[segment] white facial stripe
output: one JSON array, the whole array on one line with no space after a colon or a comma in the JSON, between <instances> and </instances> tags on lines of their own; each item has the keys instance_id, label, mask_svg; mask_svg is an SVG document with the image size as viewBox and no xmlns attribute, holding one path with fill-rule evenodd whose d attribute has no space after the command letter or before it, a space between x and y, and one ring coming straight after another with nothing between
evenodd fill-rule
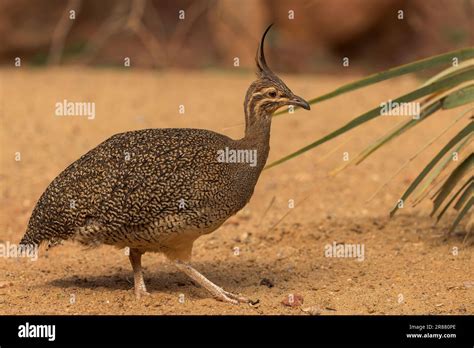
<instances>
[{"instance_id":1,"label":"white facial stripe","mask_svg":"<svg viewBox=\"0 0 474 348\"><path fill-rule=\"evenodd\" d=\"M247 115L250 115L250 106L253 99L256 95L262 95L262 93L258 92L254 93L253 93L247 103Z\"/></svg>"},{"instance_id":2,"label":"white facial stripe","mask_svg":"<svg viewBox=\"0 0 474 348\"><path fill-rule=\"evenodd\" d=\"M247 104L247 111L246 109L248 116L250 113L250 107L252 103L252 101L255 96L260 96L264 95L268 92L274 91L278 91L273 87L268 87L264 89L263 89L258 92L253 93ZM267 98L260 100L255 106L253 112L257 112L261 105L269 101L278 102L283 102L285 103L289 101L289 98L284 97L276 99L268 98Z\"/></svg>"},{"instance_id":3,"label":"white facial stripe","mask_svg":"<svg viewBox=\"0 0 474 348\"><path fill-rule=\"evenodd\" d=\"M260 101L255 105L254 110L257 114L258 112L258 110L262 104L266 103L269 99L264 99Z\"/></svg>"},{"instance_id":4,"label":"white facial stripe","mask_svg":"<svg viewBox=\"0 0 474 348\"><path fill-rule=\"evenodd\" d=\"M275 103L279 102L283 102L285 103L289 101L289 98L282 97L284 98L275 99L271 99L269 98L263 99L256 104L254 108L254 111L257 112L261 105L269 101L275 102Z\"/></svg>"},{"instance_id":5,"label":"white facial stripe","mask_svg":"<svg viewBox=\"0 0 474 348\"><path fill-rule=\"evenodd\" d=\"M267 88L266 88L262 90L261 89L261 93L267 93L265 92L275 91L276 93L276 89L273 87L269 87Z\"/></svg>"}]
</instances>

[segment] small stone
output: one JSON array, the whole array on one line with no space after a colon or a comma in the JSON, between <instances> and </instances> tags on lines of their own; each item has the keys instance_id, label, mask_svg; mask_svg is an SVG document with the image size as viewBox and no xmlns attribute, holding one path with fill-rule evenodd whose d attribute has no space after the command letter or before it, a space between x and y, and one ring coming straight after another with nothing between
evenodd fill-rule
<instances>
[{"instance_id":1,"label":"small stone","mask_svg":"<svg viewBox=\"0 0 474 348\"><path fill-rule=\"evenodd\" d=\"M235 239L239 241L237 242L248 243L250 240L251 233L245 232L240 235L240 236Z\"/></svg>"},{"instance_id":2,"label":"small stone","mask_svg":"<svg viewBox=\"0 0 474 348\"><path fill-rule=\"evenodd\" d=\"M225 224L228 225L238 226L240 225L239 221L238 221L234 219L230 219L228 220L227 220Z\"/></svg>"},{"instance_id":3,"label":"small stone","mask_svg":"<svg viewBox=\"0 0 474 348\"><path fill-rule=\"evenodd\" d=\"M472 281L465 281L463 284L465 288L470 288L474 287L474 282Z\"/></svg>"},{"instance_id":4,"label":"small stone","mask_svg":"<svg viewBox=\"0 0 474 348\"><path fill-rule=\"evenodd\" d=\"M320 307L315 305L316 306L313 306L302 309L302 311L310 315L320 315L322 310Z\"/></svg>"},{"instance_id":5,"label":"small stone","mask_svg":"<svg viewBox=\"0 0 474 348\"><path fill-rule=\"evenodd\" d=\"M352 231L358 234L362 233L363 231L362 227L358 224L355 225L355 226L350 229Z\"/></svg>"},{"instance_id":6,"label":"small stone","mask_svg":"<svg viewBox=\"0 0 474 348\"><path fill-rule=\"evenodd\" d=\"M10 281L0 281L0 288L5 288L13 285L14 284Z\"/></svg>"},{"instance_id":7,"label":"small stone","mask_svg":"<svg viewBox=\"0 0 474 348\"><path fill-rule=\"evenodd\" d=\"M238 219L243 220L249 220L251 218L251 214L250 210L246 209L241 209L236 215Z\"/></svg>"},{"instance_id":8,"label":"small stone","mask_svg":"<svg viewBox=\"0 0 474 348\"><path fill-rule=\"evenodd\" d=\"M281 303L286 306L293 307L299 307L303 304L304 300L303 296L299 294L289 294Z\"/></svg>"},{"instance_id":9,"label":"small stone","mask_svg":"<svg viewBox=\"0 0 474 348\"><path fill-rule=\"evenodd\" d=\"M274 285L272 281L270 279L266 278L262 278L260 282L260 285L265 286L269 287L267 288L272 288Z\"/></svg>"}]
</instances>

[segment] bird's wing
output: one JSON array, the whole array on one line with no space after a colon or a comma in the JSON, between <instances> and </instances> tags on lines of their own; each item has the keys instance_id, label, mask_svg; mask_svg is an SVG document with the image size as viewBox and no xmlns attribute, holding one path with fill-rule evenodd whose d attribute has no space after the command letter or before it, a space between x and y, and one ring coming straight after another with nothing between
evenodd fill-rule
<instances>
[{"instance_id":1,"label":"bird's wing","mask_svg":"<svg viewBox=\"0 0 474 348\"><path fill-rule=\"evenodd\" d=\"M86 154L70 166L58 177L56 187L63 187L61 199L76 200L73 207L66 206L64 213L68 224L76 227L83 225L87 219L92 218L103 224L116 227L147 224L168 216L195 223L211 218L205 214L212 214L218 206L224 206L225 187L232 187L232 173L226 165L217 161L217 151L228 145L229 138L210 131L186 129L151 129L115 135Z\"/></svg>"}]
</instances>

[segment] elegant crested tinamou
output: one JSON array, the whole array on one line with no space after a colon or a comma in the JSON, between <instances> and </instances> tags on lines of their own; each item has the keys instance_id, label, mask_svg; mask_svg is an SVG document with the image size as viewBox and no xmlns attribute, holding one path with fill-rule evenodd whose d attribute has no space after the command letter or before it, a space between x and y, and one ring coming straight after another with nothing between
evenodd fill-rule
<instances>
[{"instance_id":1,"label":"elegant crested tinamou","mask_svg":"<svg viewBox=\"0 0 474 348\"><path fill-rule=\"evenodd\" d=\"M205 129L147 129L116 134L85 154L69 166L52 181L40 198L33 211L25 234L20 243L22 248L37 248L43 241L49 246L55 246L65 240L73 240L89 246L104 244L122 248L128 247L130 260L134 273L135 293L137 297L147 294L141 267L141 255L146 252L162 252L182 271L220 300L236 304L240 302L252 303L248 298L228 292L211 282L189 264L194 241L201 236L213 232L248 203L268 156L272 114L280 107L290 105L310 109L308 102L294 94L267 66L263 50L264 39L271 26L264 33L257 51L257 78L250 86L244 99L245 125L245 137L237 140ZM218 160L223 151L230 151L252 151L256 155L253 163Z\"/></svg>"}]
</instances>

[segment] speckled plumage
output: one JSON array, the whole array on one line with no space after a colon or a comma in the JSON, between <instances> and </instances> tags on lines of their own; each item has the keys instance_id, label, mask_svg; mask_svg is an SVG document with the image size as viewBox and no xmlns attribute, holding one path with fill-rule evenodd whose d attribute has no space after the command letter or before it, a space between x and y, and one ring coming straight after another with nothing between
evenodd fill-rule
<instances>
[{"instance_id":1,"label":"speckled plumage","mask_svg":"<svg viewBox=\"0 0 474 348\"><path fill-rule=\"evenodd\" d=\"M199 236L214 231L230 217L244 207L252 196L256 183L268 157L272 112L284 105L296 105L309 109L308 103L295 95L267 66L263 52L263 42L269 26L262 39L257 54L257 80L250 85L244 101L244 107L246 128L244 138L236 140L208 130L198 129L147 129L116 134L91 150L69 166L50 184L40 198L33 211L25 234L20 244L24 246L37 246L46 241L51 247L65 240L74 240L86 245L98 245L103 244L130 248L130 260L134 272L135 290L137 297L147 294L141 267L141 255L148 251L162 252L175 262L176 266L208 290L218 299L233 303L252 302L246 298L227 292L211 282L186 262L190 259L193 243ZM256 161L251 163L245 162L222 161L218 153L227 149L234 151L248 151L256 154Z\"/></svg>"},{"instance_id":2,"label":"speckled plumage","mask_svg":"<svg viewBox=\"0 0 474 348\"><path fill-rule=\"evenodd\" d=\"M175 234L196 233L197 238L202 233L211 232L244 206L249 200L265 159L259 157L257 166L251 167L245 163L218 163L218 150L226 148L241 148L250 147L243 141L235 141L223 135L200 129L147 129L114 135L70 165L50 184L37 203L30 220L27 234L22 242L38 244L44 240L54 244L66 239L74 239L86 244L108 244L123 247L127 246L148 250L164 251Z\"/></svg>"}]
</instances>

